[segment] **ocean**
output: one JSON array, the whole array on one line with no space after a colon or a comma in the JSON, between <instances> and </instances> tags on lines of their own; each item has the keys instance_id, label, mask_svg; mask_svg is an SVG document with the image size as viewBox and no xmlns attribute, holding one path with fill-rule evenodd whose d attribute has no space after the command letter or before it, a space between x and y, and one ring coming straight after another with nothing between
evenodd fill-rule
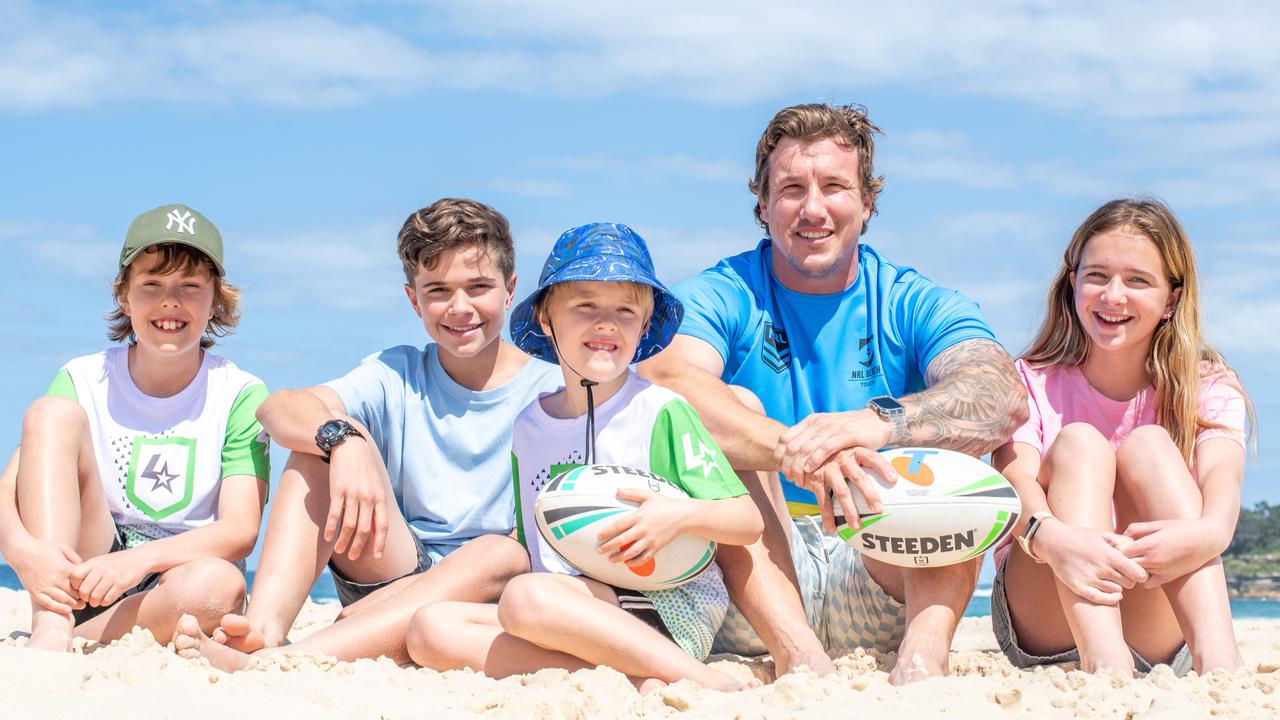
<instances>
[{"instance_id":1,"label":"ocean","mask_svg":"<svg viewBox=\"0 0 1280 720\"><path fill-rule=\"evenodd\" d=\"M1232 599L1230 603L1233 617L1237 619L1280 619L1280 601L1241 599ZM989 616L991 612L990 598L991 590L990 585L979 585L965 612L965 617L976 617ZM337 602L337 596L327 570L317 581L310 592L310 598L316 602ZM0 563L0 587L17 590L21 588L15 573L9 566ZM255 572L250 570L247 575L251 587Z\"/></svg>"}]
</instances>

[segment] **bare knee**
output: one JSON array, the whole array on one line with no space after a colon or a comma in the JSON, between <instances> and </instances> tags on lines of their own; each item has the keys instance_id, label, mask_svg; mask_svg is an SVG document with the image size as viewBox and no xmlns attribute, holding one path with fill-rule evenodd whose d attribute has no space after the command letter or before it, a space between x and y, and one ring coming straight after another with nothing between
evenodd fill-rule
<instances>
[{"instance_id":1,"label":"bare knee","mask_svg":"<svg viewBox=\"0 0 1280 720\"><path fill-rule=\"evenodd\" d=\"M66 397L54 396L45 396L38 399L30 405L23 417L23 436L27 437L34 434L53 432L70 435L88 428L88 418L82 406L77 402Z\"/></svg>"},{"instance_id":2,"label":"bare knee","mask_svg":"<svg viewBox=\"0 0 1280 720\"><path fill-rule=\"evenodd\" d=\"M194 615L203 627L210 629L218 623L225 614L242 612L246 595L245 578L235 566L221 558L203 557L187 562L166 572L164 582L165 587L172 591L176 606L182 613Z\"/></svg>"},{"instance_id":3,"label":"bare knee","mask_svg":"<svg viewBox=\"0 0 1280 720\"><path fill-rule=\"evenodd\" d=\"M1162 460L1174 459L1179 465L1183 464L1181 454L1170 435L1163 427L1156 425L1147 425L1135 429L1122 443L1116 452L1117 471L1126 478L1135 479L1152 475L1149 470L1158 466Z\"/></svg>"},{"instance_id":4,"label":"bare knee","mask_svg":"<svg viewBox=\"0 0 1280 720\"><path fill-rule=\"evenodd\" d=\"M437 602L422 606L412 616L406 636L406 648L413 661L420 666L438 670L454 669L456 665L452 660L450 638L454 629L465 620L458 611L459 607L457 603L449 602Z\"/></svg>"},{"instance_id":5,"label":"bare knee","mask_svg":"<svg viewBox=\"0 0 1280 720\"><path fill-rule=\"evenodd\" d=\"M552 578L535 574L526 574L511 579L503 593L498 605L498 619L503 629L516 636L525 636L530 632L544 625L549 612L554 610L559 589Z\"/></svg>"},{"instance_id":6,"label":"bare knee","mask_svg":"<svg viewBox=\"0 0 1280 720\"><path fill-rule=\"evenodd\" d=\"M496 580L505 583L517 576L530 571L530 561L528 552L519 542L508 536L500 535L483 535L468 542L484 554L487 566L484 571Z\"/></svg>"},{"instance_id":7,"label":"bare knee","mask_svg":"<svg viewBox=\"0 0 1280 720\"><path fill-rule=\"evenodd\" d=\"M1080 480L1096 486L1100 474L1110 481L1114 477L1116 458L1108 440L1094 427L1086 423L1072 423L1062 428L1045 455L1042 469L1050 472L1053 483L1059 483Z\"/></svg>"}]
</instances>

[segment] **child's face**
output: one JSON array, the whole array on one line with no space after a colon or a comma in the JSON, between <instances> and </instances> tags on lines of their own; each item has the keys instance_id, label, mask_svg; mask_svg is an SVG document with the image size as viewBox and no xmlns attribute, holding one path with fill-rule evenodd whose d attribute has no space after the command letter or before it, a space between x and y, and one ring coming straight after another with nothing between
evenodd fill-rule
<instances>
[{"instance_id":1,"label":"child's face","mask_svg":"<svg viewBox=\"0 0 1280 720\"><path fill-rule=\"evenodd\" d=\"M139 347L168 354L196 351L212 315L215 293L214 279L207 267L201 263L191 270L158 274L154 272L161 259L159 252L143 252L128 268L128 279L124 297L120 299L121 310L129 317Z\"/></svg>"},{"instance_id":2,"label":"child's face","mask_svg":"<svg viewBox=\"0 0 1280 720\"><path fill-rule=\"evenodd\" d=\"M467 358L475 356L500 337L506 309L510 305L515 284L515 275L505 281L496 262L479 245L467 245L445 251L439 256L434 268L419 267L412 287L406 284L406 293L416 313L422 320L425 329L441 350L457 357Z\"/></svg>"},{"instance_id":3,"label":"child's face","mask_svg":"<svg viewBox=\"0 0 1280 720\"><path fill-rule=\"evenodd\" d=\"M623 283L582 281L573 283L555 293L540 320L543 331L550 337L554 328L555 343L560 363L568 378L571 371L598 383L604 383L623 375L628 369L641 337L646 330L649 318L649 307L639 299L634 289Z\"/></svg>"},{"instance_id":4,"label":"child's face","mask_svg":"<svg viewBox=\"0 0 1280 720\"><path fill-rule=\"evenodd\" d=\"M1085 245L1077 271L1072 276L1076 312L1093 348L1100 350L1132 349L1146 354L1160 320L1173 310L1181 290L1171 288L1159 251L1153 241L1140 231L1127 226L1094 235Z\"/></svg>"}]
</instances>

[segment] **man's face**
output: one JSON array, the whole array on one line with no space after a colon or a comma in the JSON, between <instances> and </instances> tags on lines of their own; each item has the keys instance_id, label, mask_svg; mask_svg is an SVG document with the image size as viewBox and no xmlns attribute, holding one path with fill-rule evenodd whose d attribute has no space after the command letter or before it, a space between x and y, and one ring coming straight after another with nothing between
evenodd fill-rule
<instances>
[{"instance_id":1,"label":"man's face","mask_svg":"<svg viewBox=\"0 0 1280 720\"><path fill-rule=\"evenodd\" d=\"M859 180L859 152L830 138L811 141L783 138L769 156L768 200L760 199L760 212L773 240L773 272L783 285L795 291L813 294L827 294L839 292L851 286L857 275L857 244L864 224L870 217L870 199L864 196Z\"/></svg>"},{"instance_id":2,"label":"man's face","mask_svg":"<svg viewBox=\"0 0 1280 720\"><path fill-rule=\"evenodd\" d=\"M511 302L516 277L505 281L497 264L479 245L464 245L444 252L438 258L434 268L419 267L413 285L405 285L408 298L428 333L437 343L441 353L460 358L472 358L491 346L500 336L504 320L504 313Z\"/></svg>"}]
</instances>

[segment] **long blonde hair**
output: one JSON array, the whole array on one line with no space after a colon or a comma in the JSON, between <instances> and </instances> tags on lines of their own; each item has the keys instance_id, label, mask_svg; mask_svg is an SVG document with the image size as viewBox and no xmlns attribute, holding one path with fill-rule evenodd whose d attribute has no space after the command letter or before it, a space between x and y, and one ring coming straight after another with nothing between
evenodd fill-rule
<instances>
[{"instance_id":1,"label":"long blonde hair","mask_svg":"<svg viewBox=\"0 0 1280 720\"><path fill-rule=\"evenodd\" d=\"M1250 435L1255 425L1254 409L1235 372L1228 366L1222 355L1203 339L1195 257L1185 231L1169 208L1155 198L1114 199L1094 211L1077 229L1063 255L1063 263L1048 292L1046 317L1023 359L1031 365L1082 366L1088 356L1089 340L1075 311L1072 274L1078 267L1088 240L1101 233L1127 227L1145 234L1159 250L1167 280L1173 289L1181 288L1181 295L1168 318L1156 326L1145 368L1154 381L1156 422L1168 431L1186 462L1190 465L1197 435L1203 429L1224 427L1204 420L1198 413L1198 387L1203 376L1220 375L1244 395Z\"/></svg>"}]
</instances>

